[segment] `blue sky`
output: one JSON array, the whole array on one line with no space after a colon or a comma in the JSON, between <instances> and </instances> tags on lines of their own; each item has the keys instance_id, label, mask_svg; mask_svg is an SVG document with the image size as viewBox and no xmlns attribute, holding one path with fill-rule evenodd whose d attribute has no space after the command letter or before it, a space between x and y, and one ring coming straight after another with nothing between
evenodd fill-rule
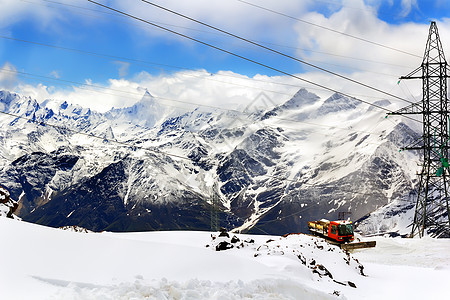
<instances>
[{"instance_id":1,"label":"blue sky","mask_svg":"<svg viewBox=\"0 0 450 300\"><path fill-rule=\"evenodd\" d=\"M256 75L279 76L277 72L262 67L119 15L83 0L2 0L3 14L0 23L0 66L4 67L0 75L0 87L21 91L33 91L33 86L44 85L46 93L34 93L43 97L59 92L58 96L73 93L78 82L91 82L98 85L111 86L111 80L124 80L131 86L136 83L140 85L157 77L169 78L182 70L204 70L208 73L215 74L220 71L229 71L252 78ZM421 64L419 58L381 48L295 20L296 18L422 56L426 40L429 20L437 20L441 33L450 32L450 5L448 1L398 0L340 0L306 1L290 0L281 1L257 0L244 1L291 16L290 18L261 9L238 0L194 0L188 1L160 0L156 3L223 29L265 44L288 54L343 74L365 78L375 84L378 79L371 79L375 73L396 76L402 75ZM290 73L301 74L332 84L333 80L299 63L254 47L153 7L139 0L97 0L102 3L236 53ZM107 55L89 55L85 52ZM68 51L61 47L80 51Z\"/></svg>"}]
</instances>

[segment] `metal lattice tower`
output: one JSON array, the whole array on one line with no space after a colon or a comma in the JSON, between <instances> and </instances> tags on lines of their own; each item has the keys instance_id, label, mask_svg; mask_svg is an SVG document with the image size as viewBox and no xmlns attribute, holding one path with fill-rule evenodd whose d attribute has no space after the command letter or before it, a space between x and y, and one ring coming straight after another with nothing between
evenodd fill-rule
<instances>
[{"instance_id":1,"label":"metal lattice tower","mask_svg":"<svg viewBox=\"0 0 450 300\"><path fill-rule=\"evenodd\" d=\"M219 197L217 193L218 189L217 187L217 183L215 183L212 190L211 197L210 221L211 222L210 227L211 227L211 231L218 231L220 226L218 213L219 215Z\"/></svg>"},{"instance_id":2,"label":"metal lattice tower","mask_svg":"<svg viewBox=\"0 0 450 300\"><path fill-rule=\"evenodd\" d=\"M449 183L450 175L448 157L449 159L449 118L447 88L448 66L444 54L437 27L435 22L431 22L427 44L421 66L406 76L399 79L422 79L423 95L423 100L390 114L395 115L402 115L411 114L422 115L423 121L423 138L410 146L402 149L409 150L423 150L423 158L422 169L419 175L420 179L414 219L412 226L411 236L423 236L425 231L436 237L450 237Z\"/></svg>"}]
</instances>

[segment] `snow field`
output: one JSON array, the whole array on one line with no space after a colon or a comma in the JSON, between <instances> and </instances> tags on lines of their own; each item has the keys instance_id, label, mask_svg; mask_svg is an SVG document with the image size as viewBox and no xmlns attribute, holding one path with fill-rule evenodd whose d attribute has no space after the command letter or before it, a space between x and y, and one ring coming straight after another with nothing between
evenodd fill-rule
<instances>
[{"instance_id":1,"label":"snow field","mask_svg":"<svg viewBox=\"0 0 450 300\"><path fill-rule=\"evenodd\" d=\"M365 299L448 299L449 295L448 287L450 275L450 239L435 239L427 237L420 239L411 239L376 237L369 238L377 241L377 247L370 251L360 250L356 250L354 254L359 260L364 262L370 281L362 282L361 289L355 292ZM367 291L373 291L373 293L367 293Z\"/></svg>"},{"instance_id":2,"label":"snow field","mask_svg":"<svg viewBox=\"0 0 450 300\"><path fill-rule=\"evenodd\" d=\"M3 253L8 253L1 261L0 281L2 285L0 292L0 299L175 299L198 299L204 295L205 299L247 299L258 291L262 295L261 299L294 299L288 293L305 293L316 299L326 299L328 294L313 290L283 277L275 270L255 260L226 253L213 251L204 247L209 237L209 233L171 232L166 234L176 242L166 243L142 239L122 238L127 234L89 234L65 231L7 219L0 217L0 238L2 242ZM202 240L195 248L177 241L178 237L186 234L196 241ZM234 298L222 298L231 293ZM290 287L280 290L279 286ZM151 232L144 235L152 236Z\"/></svg>"},{"instance_id":3,"label":"snow field","mask_svg":"<svg viewBox=\"0 0 450 300\"><path fill-rule=\"evenodd\" d=\"M429 238L418 240L376 237L377 248L356 250L353 254L348 254L322 240L305 235L292 235L285 238L272 236L236 235L239 240L232 243L233 249L215 252L215 246L224 241L230 242L232 238L217 237L212 239L211 233L185 231L133 233L83 233L50 228L0 217L0 237L3 255L0 261L0 299L192 299L447 299L448 293L447 289L450 272L450 240L437 240ZM368 276L361 275L360 265L364 266L363 273Z\"/></svg>"},{"instance_id":4,"label":"snow field","mask_svg":"<svg viewBox=\"0 0 450 300\"><path fill-rule=\"evenodd\" d=\"M223 300L246 299L276 300L281 299L299 299L300 294L305 299L336 299L335 297L300 286L295 281L279 279L271 280L256 280L246 283L242 281L216 282L212 282L208 280L202 280L192 279L182 283L174 281L169 281L164 278L159 280L146 281L142 279L137 279L132 283L123 283L102 287L85 287L72 283L63 289L59 289L51 299L136 299L190 299L194 300L201 299Z\"/></svg>"}]
</instances>

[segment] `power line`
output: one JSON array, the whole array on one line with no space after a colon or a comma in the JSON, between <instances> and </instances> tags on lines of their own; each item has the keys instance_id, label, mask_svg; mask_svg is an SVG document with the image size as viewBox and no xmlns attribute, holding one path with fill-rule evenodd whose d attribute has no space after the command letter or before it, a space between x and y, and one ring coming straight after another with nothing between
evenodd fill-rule
<instances>
[{"instance_id":1,"label":"power line","mask_svg":"<svg viewBox=\"0 0 450 300\"><path fill-rule=\"evenodd\" d=\"M14 38L4 36L0 35L0 38L15 41L31 44L52 48L57 49L90 55L97 57L100 57L108 59L114 59L132 62L133 63L137 63L142 66L151 67L147 64L166 66L176 68L189 71L195 71L190 69L181 67L167 65L151 62L118 56L111 55L107 54L102 54L97 52L87 51L59 46L25 40ZM183 74L183 76L187 76L197 78L205 79L218 82L239 86L250 88L277 94L290 95L286 93L278 91L272 90L241 84L236 83L217 80L211 78L210 73L208 73L208 76L196 76L192 74ZM221 76L242 79L241 77L229 75L218 75ZM276 85L287 85L282 83L270 82Z\"/></svg>"},{"instance_id":2,"label":"power line","mask_svg":"<svg viewBox=\"0 0 450 300\"><path fill-rule=\"evenodd\" d=\"M50 127L64 131L68 131L74 134L78 134L97 139L117 144L125 147L143 150L159 154L161 154L185 160L192 161L192 159L186 156L169 153L162 151L133 144L126 142L122 142L115 139L113 140L100 136L78 130L72 129L62 126L49 123L45 121L39 121L34 118L25 117L3 111L0 110L0 114L6 115L17 119L21 119L41 126L46 126ZM336 185L331 185L323 184L325 185L310 184L293 179L283 178L276 176L266 174L262 175L258 175L257 177L263 177L270 178L282 181L294 183L302 183L300 184L313 187L318 186L322 188L325 187L333 187ZM242 166L244 169L246 168Z\"/></svg>"},{"instance_id":3,"label":"power line","mask_svg":"<svg viewBox=\"0 0 450 300\"><path fill-rule=\"evenodd\" d=\"M114 91L125 92L120 90L115 90L110 88L100 87L102 86L89 85L73 81L59 80L60 81L61 81L78 84L82 85L95 87L99 88L112 90ZM82 50L67 48L45 44L39 43L31 42L29 43L34 43L39 45L48 46L64 49L65 50L80 51ZM52 80L58 80L53 78L45 77L46 76L35 75L28 73L16 71L17 72L23 74L35 76L42 77ZM185 104L192 104L194 103L191 103L177 100L161 97L155 97L157 98L184 103ZM334 126L330 126L326 125L303 122L303 123L311 125L327 127L332 127L337 128ZM26 42L30 42L28 41L22 40L5 37L6 38L19 41ZM278 118L278 119L286 121L292 122L293 120L284 119L282 118ZM208 107L216 109L223 109L221 108L212 106L208 106ZM98 55L98 53L89 52L85 51L82 51L91 54ZM124 59L122 57L108 56L111 57ZM197 104L194 104L195 105L204 106L206 105ZM271 91L269 92L274 92L276 93L278 91ZM6 71L11 71L9 70L3 70ZM341 128L342 129L346 130L347 129ZM131 92L127 92L125 93L129 93ZM239 111L234 111L237 112Z\"/></svg>"},{"instance_id":4,"label":"power line","mask_svg":"<svg viewBox=\"0 0 450 300\"><path fill-rule=\"evenodd\" d=\"M264 42L260 42L258 43L271 44L277 46L284 47L306 51L323 54L331 56L346 58L354 60L366 61L367 62L382 64L405 68L411 68L409 67L403 66L385 63L386 62L379 62L372 60L357 58L329 53L307 49L303 49L295 47L288 46L270 43ZM74 5L54 1L46 0L40 0L47 2L80 9L93 11L100 13L105 13L110 15L117 16L125 17L125 16L113 13L109 13L104 11L96 10L91 9ZM156 23L170 26L180 28L206 33L210 33L221 34L214 32L208 31L204 31L192 28L159 22L154 22ZM46 44L35 42L31 42L19 39L15 39L10 37L0 36L0 38L8 39L17 41L26 42L42 46L50 46ZM376 72L371 71L360 68L354 68L346 66L346 68L358 70L376 74L379 74L389 76L396 77L398 76ZM86 52L81 50L67 48L58 46L54 46L54 48L79 52ZM26 0L21 0L21 1L34 4L39 4L34 2ZM330 65L340 67L345 67L335 64L327 64ZM95 55L96 53L86 51L90 55ZM49 7L53 7L55 6L44 5Z\"/></svg>"},{"instance_id":5,"label":"power line","mask_svg":"<svg viewBox=\"0 0 450 300\"><path fill-rule=\"evenodd\" d=\"M361 61L373 63L385 65L402 68L407 68L411 69L411 67L409 67L402 65L395 64L384 62L373 60L355 57L351 56L341 55L333 53L326 52L308 49L296 47L292 46L282 45L275 43L268 42L258 41L260 43L286 48L297 50L301 50L303 51L321 54L337 57L344 58Z\"/></svg>"},{"instance_id":6,"label":"power line","mask_svg":"<svg viewBox=\"0 0 450 300\"><path fill-rule=\"evenodd\" d=\"M8 68L0 68L0 72L7 72L27 76L35 77L46 80L59 82L63 85L72 86L69 84L75 84L79 85L77 88L95 92L110 95L118 95L113 93L115 92L124 93L142 97L141 93L130 92L96 85L61 79L58 79L46 76L29 73L21 71L6 69ZM226 111L233 113L235 113L249 117L252 114L233 109L225 108L217 106L202 104L164 97L151 95L156 99L164 100L177 103L190 105L212 109ZM303 121L293 120L276 116L271 116L272 119L288 122L305 124L317 127L336 129L343 130L354 133L364 133L373 134L373 132L357 130L336 126ZM112 91L112 93L101 92L97 90L93 90L88 88L84 88L81 86ZM166 104L168 103L161 103L163 106L186 109L188 108ZM282 128L296 130L298 129L289 127L283 125ZM228 116L226 118L243 121L239 118L234 118ZM317 133L327 136L330 135L318 132ZM269 127L276 129L270 126Z\"/></svg>"},{"instance_id":7,"label":"power line","mask_svg":"<svg viewBox=\"0 0 450 300\"><path fill-rule=\"evenodd\" d=\"M220 32L228 35L256 46L274 53L282 56L296 61L311 67L354 83L373 90L386 95L412 104L412 102L397 96L374 87L340 74L326 69L303 60L296 58L292 56L276 50L265 46L258 43L216 27L190 17L167 8L156 4L146 0L140 0L143 2L158 8L179 16L207 27ZM87 1L94 2L89 0Z\"/></svg>"},{"instance_id":8,"label":"power line","mask_svg":"<svg viewBox=\"0 0 450 300\"><path fill-rule=\"evenodd\" d=\"M125 60L142 63L146 63L165 66L174 67L172 66L148 62L141 60L132 59L123 57L93 52L70 48L52 45L36 42L28 41L20 39L12 38L10 37L0 36L1 38L33 44L42 46L51 47L64 50L78 52L96 56L102 56L114 59L120 59ZM71 6L82 9L91 10L92 9L71 5L65 3L55 2L57 1L41 0L48 2L62 5L66 5ZM405 101L409 101L396 96L389 93L392 97L396 97ZM92 11L98 12L107 13L97 10ZM186 68L178 67L175 66L175 68L187 69ZM347 57L353 59L359 59L355 58ZM275 91L271 91L271 92L279 93ZM121 16L116 14L111 14L114 15ZM332 53L327 55L333 55ZM21 0L27 2L29 1ZM387 75L386 73L382 75ZM191 74L187 76L192 76ZM34 2L29 2L32 3ZM324 52L319 52L322 53ZM340 55L335 55L338 56ZM364 60L367 61L369 60ZM376 61L371 61L374 62ZM368 71L371 72L373 71ZM232 84L234 83L229 83ZM278 84L280 83L275 83Z\"/></svg>"},{"instance_id":9,"label":"power line","mask_svg":"<svg viewBox=\"0 0 450 300\"><path fill-rule=\"evenodd\" d=\"M91 133L88 133L77 130L71 129L70 128L52 124L44 121L38 121L34 119L21 116L3 111L0 111L0 113L18 119L26 120L27 122L31 122L43 126L48 126L57 129L71 132L75 134L78 134L97 139L104 141L112 142L119 145L132 148L148 151L159 154L163 154L169 156L185 160L191 161L190 158L179 155L168 153L154 149L144 147L135 145L130 145L129 143L123 142L116 140L111 140L104 137L98 136Z\"/></svg>"},{"instance_id":10,"label":"power line","mask_svg":"<svg viewBox=\"0 0 450 300\"><path fill-rule=\"evenodd\" d=\"M341 55L336 54L332 53L301 48L293 46L283 45L278 44L265 41L256 41L256 42L264 44L276 46L286 48L300 50L309 52L322 54L330 56L345 58L355 60L392 66L411 69L411 67L404 66L390 63L373 60ZM39 0L44 1L49 3L61 5L62 6L66 6L83 10L92 11L96 13L108 14L109 15L121 17L126 17L120 14L105 12L107 11L96 10L88 8L55 1L47 0ZM155 23L184 29L203 33L221 35L225 35L217 32L201 30L194 28L182 26L160 22L155 22ZM19 0L25 2L32 4L39 5L43 5L48 7L55 8L55 6L41 4L34 2L30 0ZM125 22L131 25L136 26L136 23ZM88 16L93 16L92 14Z\"/></svg>"},{"instance_id":11,"label":"power line","mask_svg":"<svg viewBox=\"0 0 450 300\"><path fill-rule=\"evenodd\" d=\"M45 0L39 0L42 1L47 2L52 4L56 4L62 6L66 6L71 8L75 8L80 10L89 11L96 13L108 14L109 15L117 17L125 17L123 16L115 13L111 13L99 10L95 10L93 9L75 5L55 1ZM217 33L209 31L202 30L171 24L160 22L156 22L155 20L155 23L189 30L209 34L219 35ZM32 4L37 5L53 8L56 8L56 6L43 4L41 3L37 3L31 0L20 0L20 1ZM95 15L91 14L82 13L78 12L78 14L92 17L96 17ZM137 26L135 23L122 21L122 23L125 23L130 25ZM138 26L141 27L143 26Z\"/></svg>"},{"instance_id":12,"label":"power line","mask_svg":"<svg viewBox=\"0 0 450 300\"><path fill-rule=\"evenodd\" d=\"M59 79L55 79L50 77L37 75L20 71L12 71L8 69L0 68L0 71L5 71L13 73L18 73L24 75L29 75L47 79L54 81L60 81L66 83L73 83L88 87L98 88L108 90L141 96L141 94L113 89L90 84L89 84ZM316 127L323 127L327 128L344 130L349 132L356 133L375 134L371 131L356 130L332 125L313 123L314 122L309 122L293 120L275 116L270 117L280 121L292 122L304 124ZM199 104L170 98L154 96L155 99L165 100L179 103L184 104L207 107L208 108L221 110L239 114L242 115L250 116L251 114L232 109L224 108L216 106ZM289 127L283 125L282 128L286 129L297 130L297 128L293 128ZM242 121L242 118L233 118L226 116L227 118ZM265 125L265 126L274 129L277 129L271 126ZM326 136L331 136L326 134L317 132ZM87 89L88 90L103 93L98 91ZM164 106L171 106L163 103L162 103ZM104 140L104 137L97 137ZM115 94L106 93L105 94L113 95ZM13 117L15 115L9 114ZM176 106L172 106L170 107L178 107ZM65 128L59 126L59 128ZM93 136L90 133L89 136ZM53 126L48 124L46 125Z\"/></svg>"},{"instance_id":13,"label":"power line","mask_svg":"<svg viewBox=\"0 0 450 300\"><path fill-rule=\"evenodd\" d=\"M103 53L84 50L73 48L65 47L57 45L21 39L0 35L0 38L13 41L18 42L45 47L83 54L106 59L126 61L136 65L154 68L163 70L165 69L157 67L158 66L189 71L196 71L185 67L164 64L138 59L131 58ZM197 78L201 78L213 81L239 86L247 87L273 93L288 95L290 95L282 92L271 90L267 90L262 88L222 81L211 78L212 74L208 73L208 76L197 76L185 73L182 75ZM248 78L226 74L214 74L217 76L235 78L242 80L248 80L254 82L258 82L269 83L277 85L295 87L300 88L301 86L279 82L262 80L252 78ZM379 97L371 96L367 95L355 94L355 96L382 99ZM310 89L316 89L312 87L307 87Z\"/></svg>"},{"instance_id":14,"label":"power line","mask_svg":"<svg viewBox=\"0 0 450 300\"><path fill-rule=\"evenodd\" d=\"M156 65L167 66L172 68L176 68L189 70L189 69L181 67L161 64L139 60L127 58L123 57L93 52L70 48L52 45L42 43L23 40L4 36L0 36L2 38L28 43L65 50L70 51L80 52L86 54L96 56L103 56L107 58L116 59L127 60L136 63L152 64ZM270 92L275 93L288 95L286 93L278 92L279 91L268 90L251 86L243 85L230 82L225 82L225 83L234 85L239 86L243 86L253 88ZM212 81L223 82L223 81L216 80L209 77L203 77L195 76L191 74L182 74L185 76L200 78L207 78ZM296 85L292 85L283 83L271 82L277 85L292 86L299 87ZM68 4L54 1L42 0L48 2L62 5L66 5ZM243 78L230 75L220 74L220 76L233 77L243 79ZM81 9L92 10L88 8L80 7L72 5L68 5L68 6L80 8ZM267 82L268 81L258 80L253 78L248 80L263 82ZM372 96L362 95L358 96L373 98L378 98ZM98 12L107 13L107 12L96 10L92 11ZM120 16L122 15L110 13L111 15ZM23 0L21 0L26 2L35 3Z\"/></svg>"},{"instance_id":15,"label":"power line","mask_svg":"<svg viewBox=\"0 0 450 300\"><path fill-rule=\"evenodd\" d=\"M242 3L267 11L298 21L303 23L323 29L332 32L346 36L351 38L384 48L419 58L423 58L421 56L399 49L379 43L371 41L367 39L359 37L343 32L324 26L313 23L305 20L288 15L268 8L252 3L242 0L235 0Z\"/></svg>"},{"instance_id":16,"label":"power line","mask_svg":"<svg viewBox=\"0 0 450 300\"><path fill-rule=\"evenodd\" d=\"M288 76L308 83L322 88L326 90L346 96L375 107L388 112L392 112L392 111L375 104L359 99L353 97L347 94L328 87L303 78L281 70L267 65L248 58L230 51L199 40L181 33L172 30L167 28L153 23L138 17L132 15L127 13L105 5L99 3L92 0L87 0L94 4L119 13L148 24L155 27L180 36L225 53L247 61L277 72ZM415 121L420 123L420 121L410 118L408 118Z\"/></svg>"}]
</instances>

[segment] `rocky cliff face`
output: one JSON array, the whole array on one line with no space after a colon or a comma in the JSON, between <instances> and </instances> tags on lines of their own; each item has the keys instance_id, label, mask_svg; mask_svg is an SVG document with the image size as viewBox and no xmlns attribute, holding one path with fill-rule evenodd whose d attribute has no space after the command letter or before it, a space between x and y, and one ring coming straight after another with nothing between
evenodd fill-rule
<instances>
[{"instance_id":1,"label":"rocky cliff face","mask_svg":"<svg viewBox=\"0 0 450 300\"><path fill-rule=\"evenodd\" d=\"M215 110L203 111L199 109L185 113L170 112L148 94L133 107L102 114L63 102L49 100L39 104L32 99L5 92L0 92L0 102L4 111L16 115L0 115L0 182L6 186L19 204L18 214L26 220L52 226L78 225L93 230L113 230L118 231L176 229L209 229L213 218L217 213L220 225L247 232L279 234L306 231L306 220L324 218L335 219L340 211L351 212L354 220L409 193L415 183L416 153L399 152L398 148L419 137L406 125L395 120L386 120L381 112L338 94L324 100L302 88L292 99L279 106L256 110L250 114Z\"/></svg>"}]
</instances>

